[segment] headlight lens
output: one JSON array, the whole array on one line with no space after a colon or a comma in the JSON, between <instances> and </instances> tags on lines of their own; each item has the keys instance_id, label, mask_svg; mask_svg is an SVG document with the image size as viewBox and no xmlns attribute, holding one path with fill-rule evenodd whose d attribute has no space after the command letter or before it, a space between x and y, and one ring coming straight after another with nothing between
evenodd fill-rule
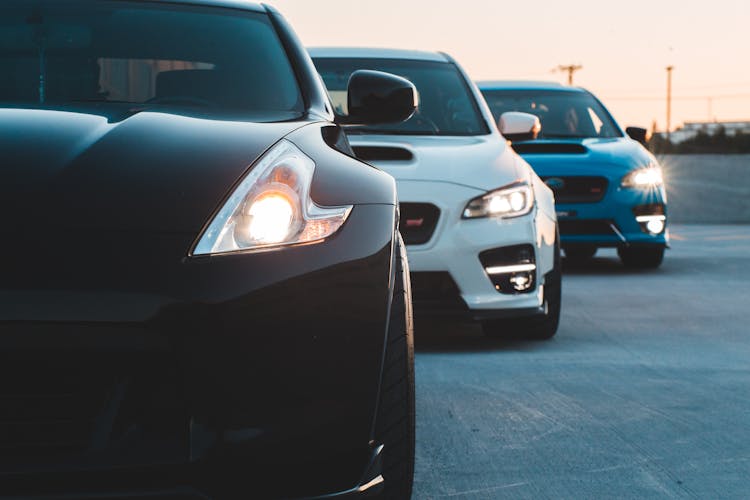
<instances>
[{"instance_id":1,"label":"headlight lens","mask_svg":"<svg viewBox=\"0 0 750 500\"><path fill-rule=\"evenodd\" d=\"M622 178L621 186L627 188L639 188L643 189L657 187L663 185L663 178L661 169L656 166L649 166L649 167L637 169L630 172Z\"/></svg>"},{"instance_id":2,"label":"headlight lens","mask_svg":"<svg viewBox=\"0 0 750 500\"><path fill-rule=\"evenodd\" d=\"M204 255L261 249L283 245L318 242L332 235L343 225L352 207L321 207L315 204L310 197L310 189L315 165L313 161L289 141L282 140L262 156L230 196L212 220L199 239L192 255Z\"/></svg>"},{"instance_id":3,"label":"headlight lens","mask_svg":"<svg viewBox=\"0 0 750 500\"><path fill-rule=\"evenodd\" d=\"M518 183L495 190L474 199L469 202L462 213L462 218L497 217L508 218L521 216L530 212L534 203L533 191L529 185L525 183Z\"/></svg>"}]
</instances>

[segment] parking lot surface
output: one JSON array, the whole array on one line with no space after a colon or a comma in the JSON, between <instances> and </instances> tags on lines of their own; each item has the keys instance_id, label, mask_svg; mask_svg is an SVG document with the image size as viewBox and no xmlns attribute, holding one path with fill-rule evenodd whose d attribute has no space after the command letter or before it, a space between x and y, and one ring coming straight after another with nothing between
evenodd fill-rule
<instances>
[{"instance_id":1,"label":"parking lot surface","mask_svg":"<svg viewBox=\"0 0 750 500\"><path fill-rule=\"evenodd\" d=\"M418 318L416 331L417 411L417 450L414 498L749 498L750 486L750 226L681 226L672 226L672 249L667 252L663 266L656 271L634 272L621 267L614 250L601 251L587 266L565 267L561 326L555 339L545 342L485 338L476 325Z\"/></svg>"}]
</instances>

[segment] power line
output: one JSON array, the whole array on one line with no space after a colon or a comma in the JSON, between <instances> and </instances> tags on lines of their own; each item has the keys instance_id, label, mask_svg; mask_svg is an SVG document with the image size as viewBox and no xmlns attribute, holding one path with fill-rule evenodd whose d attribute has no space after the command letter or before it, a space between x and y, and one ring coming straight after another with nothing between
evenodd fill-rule
<instances>
[{"instance_id":1,"label":"power line","mask_svg":"<svg viewBox=\"0 0 750 500\"><path fill-rule=\"evenodd\" d=\"M740 94L726 94L714 95L692 96L672 96L671 100L695 100L718 99L739 99L750 98L750 93L742 93ZM606 96L606 94L601 94L607 97L603 100L640 101L662 101L666 98L662 96Z\"/></svg>"},{"instance_id":2,"label":"power line","mask_svg":"<svg viewBox=\"0 0 750 500\"><path fill-rule=\"evenodd\" d=\"M667 86L666 103L667 107L666 114L666 126L667 142L669 142L670 135L671 115L671 105L672 97L671 93L672 89L672 72L675 67L671 65L666 67L667 75Z\"/></svg>"},{"instance_id":3,"label":"power line","mask_svg":"<svg viewBox=\"0 0 750 500\"><path fill-rule=\"evenodd\" d=\"M750 82L738 82L736 83L721 83L717 84L697 85L687 86L681 85L681 88L688 89L693 89L695 90L702 89L725 88L742 87L750 86Z\"/></svg>"},{"instance_id":4,"label":"power line","mask_svg":"<svg viewBox=\"0 0 750 500\"><path fill-rule=\"evenodd\" d=\"M750 86L750 82L739 82L735 83L722 83L702 85L680 85L680 88L686 90L699 90L719 88L725 88L746 87ZM612 92L627 92L631 91L646 92L657 91L657 89L653 87L648 87L636 88L631 87L627 88L598 88L599 93Z\"/></svg>"}]
</instances>

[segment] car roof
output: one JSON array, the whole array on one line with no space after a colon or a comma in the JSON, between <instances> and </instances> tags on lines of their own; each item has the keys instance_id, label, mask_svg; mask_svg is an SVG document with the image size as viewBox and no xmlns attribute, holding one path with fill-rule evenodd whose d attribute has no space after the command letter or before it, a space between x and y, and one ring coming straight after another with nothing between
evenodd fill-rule
<instances>
[{"instance_id":1,"label":"car roof","mask_svg":"<svg viewBox=\"0 0 750 500\"><path fill-rule=\"evenodd\" d=\"M161 3L184 4L233 8L259 12L266 12L265 5L255 2L244 0L128 0L135 3Z\"/></svg>"},{"instance_id":2,"label":"car roof","mask_svg":"<svg viewBox=\"0 0 750 500\"><path fill-rule=\"evenodd\" d=\"M538 90L544 90L568 92L585 92L583 88L575 87L565 86L557 82L551 81L512 80L497 80L495 81L482 81L476 82L478 87L482 90L527 90L531 89Z\"/></svg>"},{"instance_id":3,"label":"car roof","mask_svg":"<svg viewBox=\"0 0 750 500\"><path fill-rule=\"evenodd\" d=\"M390 59L418 60L440 62L451 62L450 58L444 53L424 51L399 49L381 48L349 47L313 47L307 49L311 57L316 58L367 58Z\"/></svg>"}]
</instances>

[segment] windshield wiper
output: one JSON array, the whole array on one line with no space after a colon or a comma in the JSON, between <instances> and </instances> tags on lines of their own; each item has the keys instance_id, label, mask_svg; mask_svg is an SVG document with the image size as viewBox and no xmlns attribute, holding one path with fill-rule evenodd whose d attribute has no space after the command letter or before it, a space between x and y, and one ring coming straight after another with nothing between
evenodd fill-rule
<instances>
[{"instance_id":1,"label":"windshield wiper","mask_svg":"<svg viewBox=\"0 0 750 500\"><path fill-rule=\"evenodd\" d=\"M426 131L422 130L418 131L398 130L388 129L380 129L361 127L345 127L345 131L347 134L354 135L377 134L384 135L439 135L439 133L435 131Z\"/></svg>"},{"instance_id":2,"label":"windshield wiper","mask_svg":"<svg viewBox=\"0 0 750 500\"><path fill-rule=\"evenodd\" d=\"M569 139L581 139L587 138L591 137L587 135L565 134L542 134L538 139L554 138Z\"/></svg>"},{"instance_id":3,"label":"windshield wiper","mask_svg":"<svg viewBox=\"0 0 750 500\"><path fill-rule=\"evenodd\" d=\"M113 100L102 97L97 97L93 98L87 98L69 99L68 102L79 103L102 103L125 104L140 105L141 103L134 102L130 101L120 100Z\"/></svg>"}]
</instances>

